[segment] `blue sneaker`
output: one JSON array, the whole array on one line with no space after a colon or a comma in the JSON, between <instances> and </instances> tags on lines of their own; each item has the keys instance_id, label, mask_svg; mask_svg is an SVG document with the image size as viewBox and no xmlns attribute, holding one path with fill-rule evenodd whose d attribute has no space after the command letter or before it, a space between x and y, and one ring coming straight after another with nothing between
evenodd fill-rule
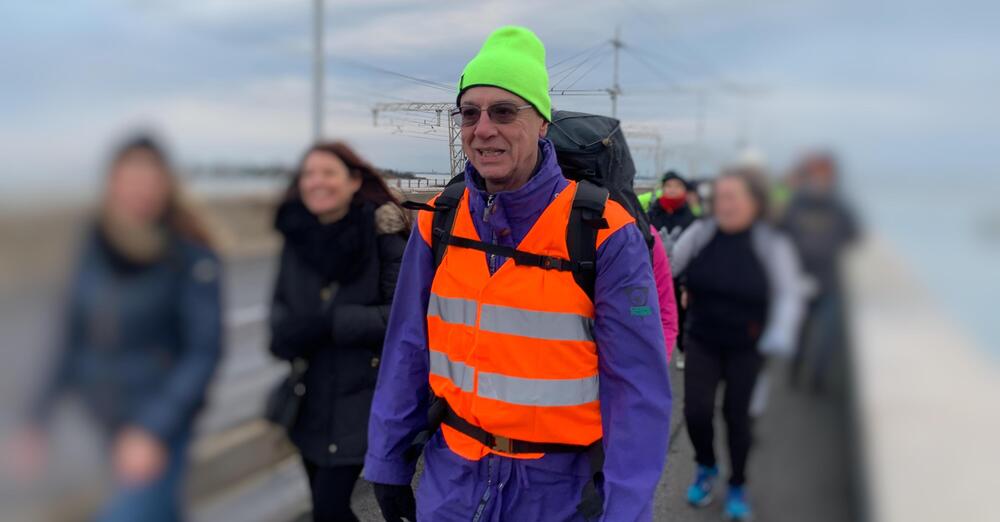
<instances>
[{"instance_id":1,"label":"blue sneaker","mask_svg":"<svg viewBox=\"0 0 1000 522\"><path fill-rule=\"evenodd\" d=\"M730 486L727 496L725 507L725 515L728 520L739 521L747 521L751 520L752 516L750 507L746 499L745 491L743 486Z\"/></svg>"},{"instance_id":2,"label":"blue sneaker","mask_svg":"<svg viewBox=\"0 0 1000 522\"><path fill-rule=\"evenodd\" d=\"M689 488L687 494L687 500L692 506L699 507L707 506L711 501L711 491L719 472L717 467L709 467L698 465L696 476L694 482Z\"/></svg>"}]
</instances>

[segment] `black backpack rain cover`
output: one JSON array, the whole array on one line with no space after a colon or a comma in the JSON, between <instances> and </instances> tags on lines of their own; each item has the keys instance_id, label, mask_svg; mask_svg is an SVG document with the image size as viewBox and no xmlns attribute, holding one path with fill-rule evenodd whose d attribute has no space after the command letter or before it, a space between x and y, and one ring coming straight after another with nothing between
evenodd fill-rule
<instances>
[{"instance_id":1,"label":"black backpack rain cover","mask_svg":"<svg viewBox=\"0 0 1000 522\"><path fill-rule=\"evenodd\" d=\"M554 143L559 165L567 178L578 181L586 180L608 189L610 198L624 207L635 219L648 247L652 248L653 242L649 221L635 193L633 185L636 170L619 120L605 116L567 111L554 111L547 137Z\"/></svg>"}]
</instances>

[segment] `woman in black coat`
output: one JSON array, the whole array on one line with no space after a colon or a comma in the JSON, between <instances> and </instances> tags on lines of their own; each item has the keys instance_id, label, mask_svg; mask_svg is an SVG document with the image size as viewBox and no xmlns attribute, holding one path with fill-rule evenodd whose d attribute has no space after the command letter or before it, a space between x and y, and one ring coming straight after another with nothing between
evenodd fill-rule
<instances>
[{"instance_id":1,"label":"woman in black coat","mask_svg":"<svg viewBox=\"0 0 1000 522\"><path fill-rule=\"evenodd\" d=\"M269 349L276 356L305 369L303 401L289 435L301 453L312 493L314 521L357 520L350 508L350 495L362 468L366 448L368 419L387 321L409 227L407 216L376 170L343 143L319 143L308 150L276 216L276 228L285 237L271 315L272 342Z\"/></svg>"}]
</instances>

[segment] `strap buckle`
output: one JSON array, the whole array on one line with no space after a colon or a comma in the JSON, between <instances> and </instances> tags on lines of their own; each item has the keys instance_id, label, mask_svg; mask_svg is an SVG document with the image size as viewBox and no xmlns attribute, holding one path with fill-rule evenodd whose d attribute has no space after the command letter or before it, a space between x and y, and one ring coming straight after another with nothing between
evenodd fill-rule
<instances>
[{"instance_id":1,"label":"strap buckle","mask_svg":"<svg viewBox=\"0 0 1000 522\"><path fill-rule=\"evenodd\" d=\"M493 436L493 443L491 446L491 450L498 451L508 453L513 453L513 445L511 439L506 437L498 436Z\"/></svg>"},{"instance_id":2,"label":"strap buckle","mask_svg":"<svg viewBox=\"0 0 1000 522\"><path fill-rule=\"evenodd\" d=\"M548 269L552 269L561 270L564 264L563 260L554 257L546 256L543 259L543 268Z\"/></svg>"}]
</instances>

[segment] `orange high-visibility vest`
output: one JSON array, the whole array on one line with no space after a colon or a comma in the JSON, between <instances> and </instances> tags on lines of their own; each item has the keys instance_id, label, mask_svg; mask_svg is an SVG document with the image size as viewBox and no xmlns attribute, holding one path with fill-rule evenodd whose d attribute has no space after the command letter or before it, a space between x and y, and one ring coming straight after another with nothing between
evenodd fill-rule
<instances>
[{"instance_id":1,"label":"orange high-visibility vest","mask_svg":"<svg viewBox=\"0 0 1000 522\"><path fill-rule=\"evenodd\" d=\"M603 437L598 392L598 356L592 330L595 313L593 302L575 281L571 272L518 265L510 258L491 276L484 251L450 245L434 275L427 311L430 385L434 394L446 400L455 413L468 422L498 436L527 441L588 446ZM550 203L516 249L568 260L566 232L577 184L572 182ZM509 454L489 447L445 424L441 427L449 449L470 460L478 460L490 452L518 458L539 458L541 454ZM609 227L598 231L597 248L615 231L635 221L625 209L609 199L603 213ZM452 235L479 241L468 206L467 188L456 210ZM419 214L418 229L428 245L432 244L432 212L424 211Z\"/></svg>"}]
</instances>

